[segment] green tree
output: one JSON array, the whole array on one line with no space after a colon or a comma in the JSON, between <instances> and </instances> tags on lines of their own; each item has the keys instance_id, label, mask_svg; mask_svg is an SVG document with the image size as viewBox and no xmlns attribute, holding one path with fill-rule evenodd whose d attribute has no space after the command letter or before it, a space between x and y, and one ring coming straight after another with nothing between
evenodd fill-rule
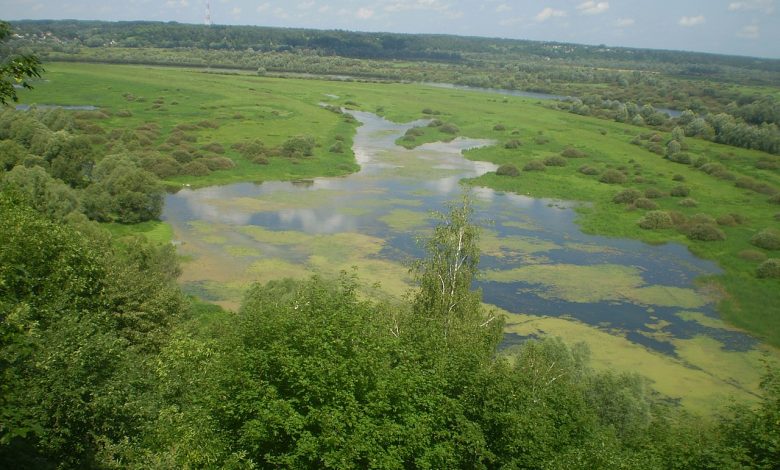
<instances>
[{"instance_id":1,"label":"green tree","mask_svg":"<svg viewBox=\"0 0 780 470\"><path fill-rule=\"evenodd\" d=\"M10 25L6 22L0 20L0 104L6 104L9 99L15 102L18 101L16 86L30 89L31 87L27 80L34 78L40 78L41 74L44 70L40 61L35 55L16 54L10 51L5 43L12 35L12 31Z\"/></svg>"},{"instance_id":2,"label":"green tree","mask_svg":"<svg viewBox=\"0 0 780 470\"><path fill-rule=\"evenodd\" d=\"M113 221L123 223L134 223L157 219L162 212L163 200L163 190L157 178L151 173L142 169L136 159L128 155L108 155L95 166L92 175L93 183L86 188L84 195L85 214L92 219L103 222Z\"/></svg>"},{"instance_id":3,"label":"green tree","mask_svg":"<svg viewBox=\"0 0 780 470\"><path fill-rule=\"evenodd\" d=\"M67 185L51 176L42 167L36 166L28 168L18 164L0 180L0 188L18 192L32 207L52 220L64 220L69 214L81 212L81 205L77 193Z\"/></svg>"}]
</instances>

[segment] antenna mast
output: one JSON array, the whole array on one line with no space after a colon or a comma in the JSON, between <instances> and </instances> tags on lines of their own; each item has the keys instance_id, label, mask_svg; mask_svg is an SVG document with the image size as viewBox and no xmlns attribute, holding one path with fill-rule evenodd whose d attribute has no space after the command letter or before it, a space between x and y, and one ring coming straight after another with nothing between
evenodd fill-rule
<instances>
[{"instance_id":1,"label":"antenna mast","mask_svg":"<svg viewBox=\"0 0 780 470\"><path fill-rule=\"evenodd\" d=\"M206 5L205 15L204 22L205 25L210 26L212 23L211 19L210 0L207 0Z\"/></svg>"}]
</instances>

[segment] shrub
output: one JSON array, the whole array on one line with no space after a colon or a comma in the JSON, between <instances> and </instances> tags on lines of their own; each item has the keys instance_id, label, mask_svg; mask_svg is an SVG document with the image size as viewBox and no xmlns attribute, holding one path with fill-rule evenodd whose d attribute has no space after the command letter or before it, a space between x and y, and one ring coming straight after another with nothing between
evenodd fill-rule
<instances>
[{"instance_id":1,"label":"shrub","mask_svg":"<svg viewBox=\"0 0 780 470\"><path fill-rule=\"evenodd\" d=\"M443 125L443 123L441 120L437 119L433 119L428 123L428 127L438 127Z\"/></svg>"},{"instance_id":2,"label":"shrub","mask_svg":"<svg viewBox=\"0 0 780 470\"><path fill-rule=\"evenodd\" d=\"M209 128L216 129L220 127L219 123L214 120L205 120L198 122L198 126L202 128Z\"/></svg>"},{"instance_id":3,"label":"shrub","mask_svg":"<svg viewBox=\"0 0 780 470\"><path fill-rule=\"evenodd\" d=\"M693 162L692 161L691 156L686 153L677 153L673 154L668 157L670 161L677 163L689 165Z\"/></svg>"},{"instance_id":4,"label":"shrub","mask_svg":"<svg viewBox=\"0 0 780 470\"><path fill-rule=\"evenodd\" d=\"M588 155L584 152L578 149L571 147L567 147L561 152L561 156L568 158L586 158Z\"/></svg>"},{"instance_id":5,"label":"shrub","mask_svg":"<svg viewBox=\"0 0 780 470\"><path fill-rule=\"evenodd\" d=\"M680 212L671 210L673 211L668 211L668 213L671 218L674 225L678 227L681 227L687 224L688 220L686 216Z\"/></svg>"},{"instance_id":6,"label":"shrub","mask_svg":"<svg viewBox=\"0 0 780 470\"><path fill-rule=\"evenodd\" d=\"M674 181L681 182L685 180L685 178L683 175L679 174L675 174L672 178Z\"/></svg>"},{"instance_id":7,"label":"shrub","mask_svg":"<svg viewBox=\"0 0 780 470\"><path fill-rule=\"evenodd\" d=\"M673 222L671 216L665 211L654 210L646 213L638 222L639 226L644 229L665 229L673 227Z\"/></svg>"},{"instance_id":8,"label":"shrub","mask_svg":"<svg viewBox=\"0 0 780 470\"><path fill-rule=\"evenodd\" d=\"M695 223L689 227L686 234L689 239L701 241L721 241L726 239L726 236L724 232L713 225L708 223Z\"/></svg>"},{"instance_id":9,"label":"shrub","mask_svg":"<svg viewBox=\"0 0 780 470\"><path fill-rule=\"evenodd\" d=\"M533 160L526 163L523 167L523 171L544 171L546 168L544 164L541 160Z\"/></svg>"},{"instance_id":10,"label":"shrub","mask_svg":"<svg viewBox=\"0 0 780 470\"><path fill-rule=\"evenodd\" d=\"M767 228L757 233L750 239L750 243L761 248L768 250L776 250L780 249L780 232L771 228Z\"/></svg>"},{"instance_id":11,"label":"shrub","mask_svg":"<svg viewBox=\"0 0 780 470\"><path fill-rule=\"evenodd\" d=\"M413 127L409 129L405 132L406 137L407 136L420 136L424 135L425 131L422 129L418 127Z\"/></svg>"},{"instance_id":12,"label":"shrub","mask_svg":"<svg viewBox=\"0 0 780 470\"><path fill-rule=\"evenodd\" d=\"M656 188L647 188L644 193L644 197L645 197L649 199L653 199L660 198L664 196L663 192Z\"/></svg>"},{"instance_id":13,"label":"shrub","mask_svg":"<svg viewBox=\"0 0 780 470\"><path fill-rule=\"evenodd\" d=\"M175 160L168 156L157 155L143 158L141 163L143 168L153 173L160 178L168 178L180 174L181 170L181 165Z\"/></svg>"},{"instance_id":14,"label":"shrub","mask_svg":"<svg viewBox=\"0 0 780 470\"><path fill-rule=\"evenodd\" d=\"M506 127L502 124L495 124L493 128L494 131L502 131L506 130Z\"/></svg>"},{"instance_id":15,"label":"shrub","mask_svg":"<svg viewBox=\"0 0 780 470\"><path fill-rule=\"evenodd\" d=\"M439 111L434 110L430 108L425 108L422 110L422 114L434 115L438 115L442 113Z\"/></svg>"},{"instance_id":16,"label":"shrub","mask_svg":"<svg viewBox=\"0 0 780 470\"><path fill-rule=\"evenodd\" d=\"M715 225L716 223L715 218L707 214L701 213L697 213L689 218L689 224L706 224Z\"/></svg>"},{"instance_id":17,"label":"shrub","mask_svg":"<svg viewBox=\"0 0 780 470\"><path fill-rule=\"evenodd\" d=\"M745 260L750 261L757 262L761 262L767 259L767 255L761 251L753 250L747 249L749 250L743 250L738 253L738 257Z\"/></svg>"},{"instance_id":18,"label":"shrub","mask_svg":"<svg viewBox=\"0 0 780 470\"><path fill-rule=\"evenodd\" d=\"M176 161L182 164L186 164L193 160L193 156L188 152L183 150L177 149L172 152L171 155Z\"/></svg>"},{"instance_id":19,"label":"shrub","mask_svg":"<svg viewBox=\"0 0 780 470\"><path fill-rule=\"evenodd\" d=\"M655 153L659 155L663 155L665 154L665 150L664 149L660 144L656 143L652 143L648 144L647 148L650 152Z\"/></svg>"},{"instance_id":20,"label":"shrub","mask_svg":"<svg viewBox=\"0 0 780 470\"><path fill-rule=\"evenodd\" d=\"M515 149L521 146L522 146L522 142L520 140L516 139L512 139L512 140L507 141L504 146L507 149Z\"/></svg>"},{"instance_id":21,"label":"shrub","mask_svg":"<svg viewBox=\"0 0 780 470\"><path fill-rule=\"evenodd\" d=\"M626 189L621 191L614 196L612 200L615 203L633 203L642 196L641 192L635 189Z\"/></svg>"},{"instance_id":22,"label":"shrub","mask_svg":"<svg viewBox=\"0 0 780 470\"><path fill-rule=\"evenodd\" d=\"M690 189L686 186L681 185L675 187L670 191L670 195L674 197L687 197L690 193Z\"/></svg>"},{"instance_id":23,"label":"shrub","mask_svg":"<svg viewBox=\"0 0 780 470\"><path fill-rule=\"evenodd\" d=\"M511 164L505 164L500 166L496 171L496 174L502 176L509 176L514 177L518 176L520 172L515 165Z\"/></svg>"},{"instance_id":24,"label":"shrub","mask_svg":"<svg viewBox=\"0 0 780 470\"><path fill-rule=\"evenodd\" d=\"M736 180L735 185L740 188L749 189L755 192L764 194L773 195L777 193L777 189L768 184L760 182L748 177L741 177Z\"/></svg>"},{"instance_id":25,"label":"shrub","mask_svg":"<svg viewBox=\"0 0 780 470\"><path fill-rule=\"evenodd\" d=\"M337 141L329 148L329 152L334 153L343 153L344 149L344 147L343 142L339 141Z\"/></svg>"},{"instance_id":26,"label":"shrub","mask_svg":"<svg viewBox=\"0 0 780 470\"><path fill-rule=\"evenodd\" d=\"M456 125L449 123L445 124L443 124L439 129L441 132L453 135L457 134L459 132L459 128Z\"/></svg>"},{"instance_id":27,"label":"shrub","mask_svg":"<svg viewBox=\"0 0 780 470\"><path fill-rule=\"evenodd\" d=\"M188 163L182 166L182 173L193 176L204 176L209 174L210 172L209 168L203 163L200 161L196 160Z\"/></svg>"},{"instance_id":28,"label":"shrub","mask_svg":"<svg viewBox=\"0 0 780 470\"><path fill-rule=\"evenodd\" d=\"M544 165L549 166L553 166L562 167L567 165L567 160L561 156L555 155L546 157L543 161Z\"/></svg>"},{"instance_id":29,"label":"shrub","mask_svg":"<svg viewBox=\"0 0 780 470\"><path fill-rule=\"evenodd\" d=\"M223 154L225 153L225 149L224 148L221 144L217 143L211 143L201 147L201 148L208 151L219 154Z\"/></svg>"},{"instance_id":30,"label":"shrub","mask_svg":"<svg viewBox=\"0 0 780 470\"><path fill-rule=\"evenodd\" d=\"M251 161L256 164L267 165L270 163L269 160L266 155L262 154L258 154L251 158Z\"/></svg>"},{"instance_id":31,"label":"shrub","mask_svg":"<svg viewBox=\"0 0 780 470\"><path fill-rule=\"evenodd\" d=\"M130 110L124 109L116 112L116 116L125 118L126 117L131 117L133 114Z\"/></svg>"},{"instance_id":32,"label":"shrub","mask_svg":"<svg viewBox=\"0 0 780 470\"><path fill-rule=\"evenodd\" d=\"M659 208L658 204L650 199L640 197L634 202L634 206L637 208L649 210L655 210Z\"/></svg>"},{"instance_id":33,"label":"shrub","mask_svg":"<svg viewBox=\"0 0 780 470\"><path fill-rule=\"evenodd\" d=\"M773 196L768 199L768 202L772 204L780 204L780 194L778 194Z\"/></svg>"},{"instance_id":34,"label":"shrub","mask_svg":"<svg viewBox=\"0 0 780 470\"><path fill-rule=\"evenodd\" d=\"M698 201L692 198L684 198L678 202L678 206L679 205L683 207L697 207L699 203L698 202Z\"/></svg>"},{"instance_id":35,"label":"shrub","mask_svg":"<svg viewBox=\"0 0 780 470\"><path fill-rule=\"evenodd\" d=\"M234 162L230 159L225 157L210 157L199 160L205 164L209 170L213 171L230 169L235 166Z\"/></svg>"},{"instance_id":36,"label":"shrub","mask_svg":"<svg viewBox=\"0 0 780 470\"><path fill-rule=\"evenodd\" d=\"M780 221L780 212L776 212L778 213L775 213L773 217L775 218L773 219Z\"/></svg>"},{"instance_id":37,"label":"shrub","mask_svg":"<svg viewBox=\"0 0 780 470\"><path fill-rule=\"evenodd\" d=\"M728 214L724 214L722 215L717 217L716 220L717 224L723 226L733 226L731 227L738 225L737 221L735 219L732 215Z\"/></svg>"},{"instance_id":38,"label":"shrub","mask_svg":"<svg viewBox=\"0 0 780 470\"><path fill-rule=\"evenodd\" d=\"M537 145L543 145L549 143L549 139L545 137L541 136L536 136L534 139L534 143Z\"/></svg>"},{"instance_id":39,"label":"shrub","mask_svg":"<svg viewBox=\"0 0 780 470\"><path fill-rule=\"evenodd\" d=\"M626 176L622 172L612 169L610 169L603 173L599 180L600 182L610 184L618 184L626 182Z\"/></svg>"},{"instance_id":40,"label":"shrub","mask_svg":"<svg viewBox=\"0 0 780 470\"><path fill-rule=\"evenodd\" d=\"M780 259L776 258L771 258L764 261L757 269L757 277L762 278L780 278Z\"/></svg>"},{"instance_id":41,"label":"shrub","mask_svg":"<svg viewBox=\"0 0 780 470\"><path fill-rule=\"evenodd\" d=\"M290 138L283 143L280 150L282 155L288 157L293 157L312 156L315 143L315 141L313 137L307 135L303 136L295 136Z\"/></svg>"},{"instance_id":42,"label":"shrub","mask_svg":"<svg viewBox=\"0 0 780 470\"><path fill-rule=\"evenodd\" d=\"M194 131L198 129L198 126L193 124L185 123L181 123L174 127L174 132L177 131Z\"/></svg>"},{"instance_id":43,"label":"shrub","mask_svg":"<svg viewBox=\"0 0 780 470\"><path fill-rule=\"evenodd\" d=\"M764 159L761 159L755 163L755 168L759 169L770 170L775 170L780 169L780 161L776 161Z\"/></svg>"},{"instance_id":44,"label":"shrub","mask_svg":"<svg viewBox=\"0 0 780 470\"><path fill-rule=\"evenodd\" d=\"M581 173L587 175L598 175L601 171L596 168L585 165L582 166L577 169Z\"/></svg>"}]
</instances>

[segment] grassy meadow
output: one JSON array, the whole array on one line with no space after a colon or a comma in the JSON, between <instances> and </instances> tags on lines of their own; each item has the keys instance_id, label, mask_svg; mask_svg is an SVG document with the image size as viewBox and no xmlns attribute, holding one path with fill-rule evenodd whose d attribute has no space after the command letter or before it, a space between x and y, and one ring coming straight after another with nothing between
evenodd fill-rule
<instances>
[{"instance_id":1,"label":"grassy meadow","mask_svg":"<svg viewBox=\"0 0 780 470\"><path fill-rule=\"evenodd\" d=\"M727 323L746 330L775 347L780 346L780 280L756 278L756 267L766 258L778 257L777 252L751 245L750 239L763 229L778 229L778 207L767 194L735 185L744 178L780 189L780 172L755 166L760 161L777 161L777 156L686 138L687 153L695 160L702 157L728 171L734 179L723 179L686 164L675 163L632 142L638 134L655 134L655 130L552 110L552 103L532 99L408 84L388 84L275 78L171 68L67 63L47 65L46 80L21 93L22 103L98 106L102 111L93 122L105 130L136 129L154 122L160 129L146 147L167 152L166 141L177 126L188 125L196 147L218 142L236 166L201 176L176 176L165 181L171 188L306 178L345 175L358 169L350 149L356 123L323 107L322 103L374 112L399 123L428 117L452 126L444 133L441 127L422 127L415 137L398 142L407 147L458 136L493 139L497 145L466 152L468 158L516 166L518 176L502 176L491 173L467 183L537 197L580 201L578 223L588 233L638 239L651 243L675 242L685 244L697 255L717 261L724 274L700 280L702 289L719 299L719 312ZM249 161L230 146L257 138L270 147L281 145L288 137L304 134L315 137L314 156L295 159L273 158L263 165ZM675 211L682 220L725 221L717 226L726 240L708 241L692 240L675 228L644 230L637 223L651 209ZM582 340L586 330L605 335L625 349L642 349L622 338L561 319L545 319L509 315L508 331L525 335L556 330L569 341ZM720 347L704 338L678 345L684 362L712 372L719 368L707 358L718 357ZM635 370L645 363L635 354L607 347L598 335L590 337L595 354L604 363ZM687 367L667 368L652 354L652 374L665 392L680 388ZM646 209L612 201L615 195L628 187L651 196ZM543 170L522 171L529 162L561 155L568 147L579 151L557 160L559 166L540 164ZM163 224L150 224L136 229L160 241L173 237ZM725 376L693 382L692 390L742 379ZM395 211L387 221L400 227L417 225L402 211ZM299 266L258 266L257 273L284 272L299 274ZM609 169L623 174L623 182L607 183L599 181ZM340 138L347 150L339 154L327 150ZM687 198L669 195L679 185L688 188ZM744 365L736 355L730 371L744 371ZM744 372L746 382L757 384L758 374ZM109 227L116 233L124 233L128 227ZM582 165L594 169L587 175L580 170ZM701 398L698 409L706 409L708 402ZM666 142L670 135L660 132L660 140ZM677 379L663 379L677 373Z\"/></svg>"}]
</instances>

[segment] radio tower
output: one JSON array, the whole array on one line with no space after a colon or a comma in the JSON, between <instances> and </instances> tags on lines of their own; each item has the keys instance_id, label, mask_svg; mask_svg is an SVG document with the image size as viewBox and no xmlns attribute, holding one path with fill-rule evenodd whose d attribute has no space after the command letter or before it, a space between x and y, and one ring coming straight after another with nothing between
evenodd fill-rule
<instances>
[{"instance_id":1,"label":"radio tower","mask_svg":"<svg viewBox=\"0 0 780 470\"><path fill-rule=\"evenodd\" d=\"M206 5L205 16L204 21L205 25L209 26L212 24L211 17L210 4L210 0L207 0Z\"/></svg>"}]
</instances>

